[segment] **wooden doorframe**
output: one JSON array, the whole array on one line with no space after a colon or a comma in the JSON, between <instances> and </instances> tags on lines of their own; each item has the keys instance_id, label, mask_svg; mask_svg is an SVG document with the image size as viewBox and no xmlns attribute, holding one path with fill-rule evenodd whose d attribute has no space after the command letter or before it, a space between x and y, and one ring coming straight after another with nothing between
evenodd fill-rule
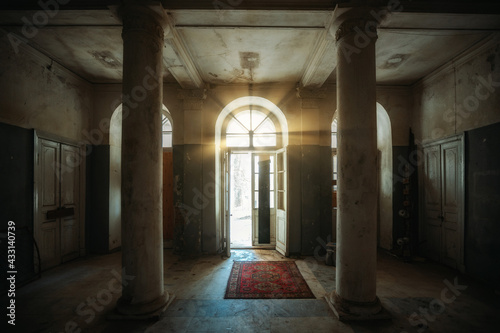
<instances>
[{"instance_id":1,"label":"wooden doorframe","mask_svg":"<svg viewBox=\"0 0 500 333\"><path fill-rule=\"evenodd\" d=\"M86 207L86 161L86 146L81 142L36 129L34 132L34 147L33 151L34 155L34 169L33 212L33 231L35 236L36 230L39 223L39 207L38 203L41 177L40 172L39 157L40 139L52 141L62 144L77 147L81 158L79 166L79 209L78 213L79 223L79 256L81 257L86 255L85 229Z\"/></svg>"},{"instance_id":2,"label":"wooden doorframe","mask_svg":"<svg viewBox=\"0 0 500 333\"><path fill-rule=\"evenodd\" d=\"M461 174L459 178L459 184L457 184L460 193L458 199L459 228L458 229L460 233L459 238L459 243L460 247L459 252L459 259L457 263L457 267L461 272L465 272L464 256L465 232L465 154L465 136L463 132L459 134L433 141L429 141L422 144L420 148L422 152L421 156L425 156L424 150L436 146L441 146L444 144L452 142L459 142L460 165L458 169ZM419 232L422 236L425 231L425 219L426 215L425 208L425 186L423 177L425 169L425 161L422 161L419 169L422 176L419 179L419 200L421 204L419 206ZM440 167L442 170L443 162L441 159L440 163ZM440 157L442 160L442 152L440 147ZM441 189L443 180L441 176ZM441 207L443 204L441 201Z\"/></svg>"}]
</instances>

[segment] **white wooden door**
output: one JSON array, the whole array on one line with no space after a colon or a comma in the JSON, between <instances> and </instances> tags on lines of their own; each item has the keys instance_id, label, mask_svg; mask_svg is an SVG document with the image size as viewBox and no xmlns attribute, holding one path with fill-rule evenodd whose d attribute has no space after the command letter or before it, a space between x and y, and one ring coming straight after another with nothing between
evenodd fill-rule
<instances>
[{"instance_id":1,"label":"white wooden door","mask_svg":"<svg viewBox=\"0 0 500 333\"><path fill-rule=\"evenodd\" d=\"M40 251L42 271L79 256L79 232L80 228L79 221L79 194L80 170L78 162L78 147L44 139L38 139L38 149L36 165L36 204L35 235Z\"/></svg>"},{"instance_id":2,"label":"white wooden door","mask_svg":"<svg viewBox=\"0 0 500 333\"><path fill-rule=\"evenodd\" d=\"M230 208L230 155L228 151L223 152L224 159L223 163L224 167L224 214L225 238L225 242L226 256L229 257L231 256L231 250L230 243L231 245L230 234L230 213L231 215Z\"/></svg>"},{"instance_id":3,"label":"white wooden door","mask_svg":"<svg viewBox=\"0 0 500 333\"><path fill-rule=\"evenodd\" d=\"M456 268L460 268L462 261L462 242L463 234L461 225L462 225L463 194L462 183L463 185L462 162L462 146L460 140L441 144L441 156L442 172L441 176L442 184L442 247L441 251L442 255L442 262L447 265Z\"/></svg>"},{"instance_id":4,"label":"white wooden door","mask_svg":"<svg viewBox=\"0 0 500 333\"><path fill-rule=\"evenodd\" d=\"M424 197L425 217L424 221L425 227L423 248L426 256L436 261L440 261L441 247L442 247L441 240L442 239L441 230L442 221L441 216L442 205L441 202L441 159L440 146L438 145L424 149L425 163L424 180L423 178L424 188Z\"/></svg>"},{"instance_id":5,"label":"white wooden door","mask_svg":"<svg viewBox=\"0 0 500 333\"><path fill-rule=\"evenodd\" d=\"M67 261L78 257L79 253L79 221L78 217L79 209L79 168L77 163L78 159L78 147L61 144L61 157L60 186L61 190L60 199L60 207L64 209L73 209L74 213L61 217L60 225L61 231L61 257L62 261Z\"/></svg>"},{"instance_id":6,"label":"white wooden door","mask_svg":"<svg viewBox=\"0 0 500 333\"><path fill-rule=\"evenodd\" d=\"M276 210L276 250L286 256L290 255L289 254L287 237L288 239L287 206L287 180L286 163L287 159L286 148L277 152L276 161L276 173L277 177L276 192L277 197Z\"/></svg>"},{"instance_id":7,"label":"white wooden door","mask_svg":"<svg viewBox=\"0 0 500 333\"><path fill-rule=\"evenodd\" d=\"M252 246L256 246L268 248L276 248L276 193L275 189L276 185L276 153L254 153L252 155L252 231L253 237L252 242ZM269 168L269 172L267 182L267 196L269 199L266 203L266 209L268 206L269 212L269 242L263 243L259 242L259 218L260 184L259 179L261 175L259 168L259 164L263 161L270 161Z\"/></svg>"},{"instance_id":8,"label":"white wooden door","mask_svg":"<svg viewBox=\"0 0 500 333\"><path fill-rule=\"evenodd\" d=\"M463 269L463 207L464 201L463 176L463 144L462 137L452 139L424 147L424 177L423 181L424 189L424 252L426 256L454 268Z\"/></svg>"},{"instance_id":9,"label":"white wooden door","mask_svg":"<svg viewBox=\"0 0 500 333\"><path fill-rule=\"evenodd\" d=\"M46 213L59 209L60 197L60 186L58 176L58 170L60 158L60 144L55 142L41 139L38 146L39 150L37 158L38 162L38 185L37 183L38 218L36 222L35 235L40 250L41 264L42 270L55 266L61 263L60 250L60 220L56 218L49 218Z\"/></svg>"}]
</instances>

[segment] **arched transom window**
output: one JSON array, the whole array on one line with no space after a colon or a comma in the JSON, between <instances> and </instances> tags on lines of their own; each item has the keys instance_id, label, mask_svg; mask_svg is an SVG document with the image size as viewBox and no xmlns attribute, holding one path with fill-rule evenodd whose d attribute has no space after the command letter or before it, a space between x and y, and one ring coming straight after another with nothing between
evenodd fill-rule
<instances>
[{"instance_id":1,"label":"arched transom window","mask_svg":"<svg viewBox=\"0 0 500 333\"><path fill-rule=\"evenodd\" d=\"M250 148L259 147L276 147L278 142L276 127L274 121L267 115L263 112L256 110L245 110L228 116L231 118L227 124L226 131L226 147L237 147L241 148L246 147Z\"/></svg>"}]
</instances>

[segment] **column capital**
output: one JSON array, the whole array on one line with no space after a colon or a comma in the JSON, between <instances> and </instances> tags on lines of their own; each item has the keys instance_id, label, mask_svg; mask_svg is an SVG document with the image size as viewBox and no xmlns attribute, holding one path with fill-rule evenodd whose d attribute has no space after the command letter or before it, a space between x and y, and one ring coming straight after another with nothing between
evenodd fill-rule
<instances>
[{"instance_id":1,"label":"column capital","mask_svg":"<svg viewBox=\"0 0 500 333\"><path fill-rule=\"evenodd\" d=\"M334 10L334 23L330 29L330 34L333 35L337 42L343 38L350 35L361 35L368 36L371 38L377 38L377 29L381 19L379 13L375 12L373 7L337 8Z\"/></svg>"},{"instance_id":2,"label":"column capital","mask_svg":"<svg viewBox=\"0 0 500 333\"><path fill-rule=\"evenodd\" d=\"M341 39L351 34L363 34L368 35L372 37L377 37L377 25L376 21L372 19L359 17L360 18L351 18L341 23L337 30L335 34L335 39L337 42Z\"/></svg>"},{"instance_id":3,"label":"column capital","mask_svg":"<svg viewBox=\"0 0 500 333\"><path fill-rule=\"evenodd\" d=\"M177 97L182 100L183 100L184 104L184 110L197 110L202 109L203 103L207 96L206 89L179 89L177 93Z\"/></svg>"},{"instance_id":4,"label":"column capital","mask_svg":"<svg viewBox=\"0 0 500 333\"><path fill-rule=\"evenodd\" d=\"M122 38L126 38L131 33L141 33L147 36L151 36L150 40L154 43L153 51L158 52L162 49L165 32L170 30L167 18L167 14L160 2L150 1L142 3L134 1L126 1L123 5L117 9L117 11L123 23Z\"/></svg>"}]
</instances>

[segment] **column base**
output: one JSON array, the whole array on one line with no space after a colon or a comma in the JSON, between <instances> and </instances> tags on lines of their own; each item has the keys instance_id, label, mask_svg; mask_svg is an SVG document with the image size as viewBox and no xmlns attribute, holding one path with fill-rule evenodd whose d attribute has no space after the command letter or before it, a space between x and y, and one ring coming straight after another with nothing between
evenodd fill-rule
<instances>
[{"instance_id":1,"label":"column base","mask_svg":"<svg viewBox=\"0 0 500 333\"><path fill-rule=\"evenodd\" d=\"M149 303L143 304L131 304L125 301L121 298L117 301L117 306L114 313L107 316L107 320L158 320L161 316L175 299L175 295L165 292L161 297L154 301Z\"/></svg>"},{"instance_id":2,"label":"column base","mask_svg":"<svg viewBox=\"0 0 500 333\"><path fill-rule=\"evenodd\" d=\"M346 300L342 298L334 291L330 295L324 296L327 302L339 320L344 322L351 321L361 321L384 320L391 319L391 316L389 312L383 308L378 298L378 296L374 302L355 302Z\"/></svg>"}]
</instances>

